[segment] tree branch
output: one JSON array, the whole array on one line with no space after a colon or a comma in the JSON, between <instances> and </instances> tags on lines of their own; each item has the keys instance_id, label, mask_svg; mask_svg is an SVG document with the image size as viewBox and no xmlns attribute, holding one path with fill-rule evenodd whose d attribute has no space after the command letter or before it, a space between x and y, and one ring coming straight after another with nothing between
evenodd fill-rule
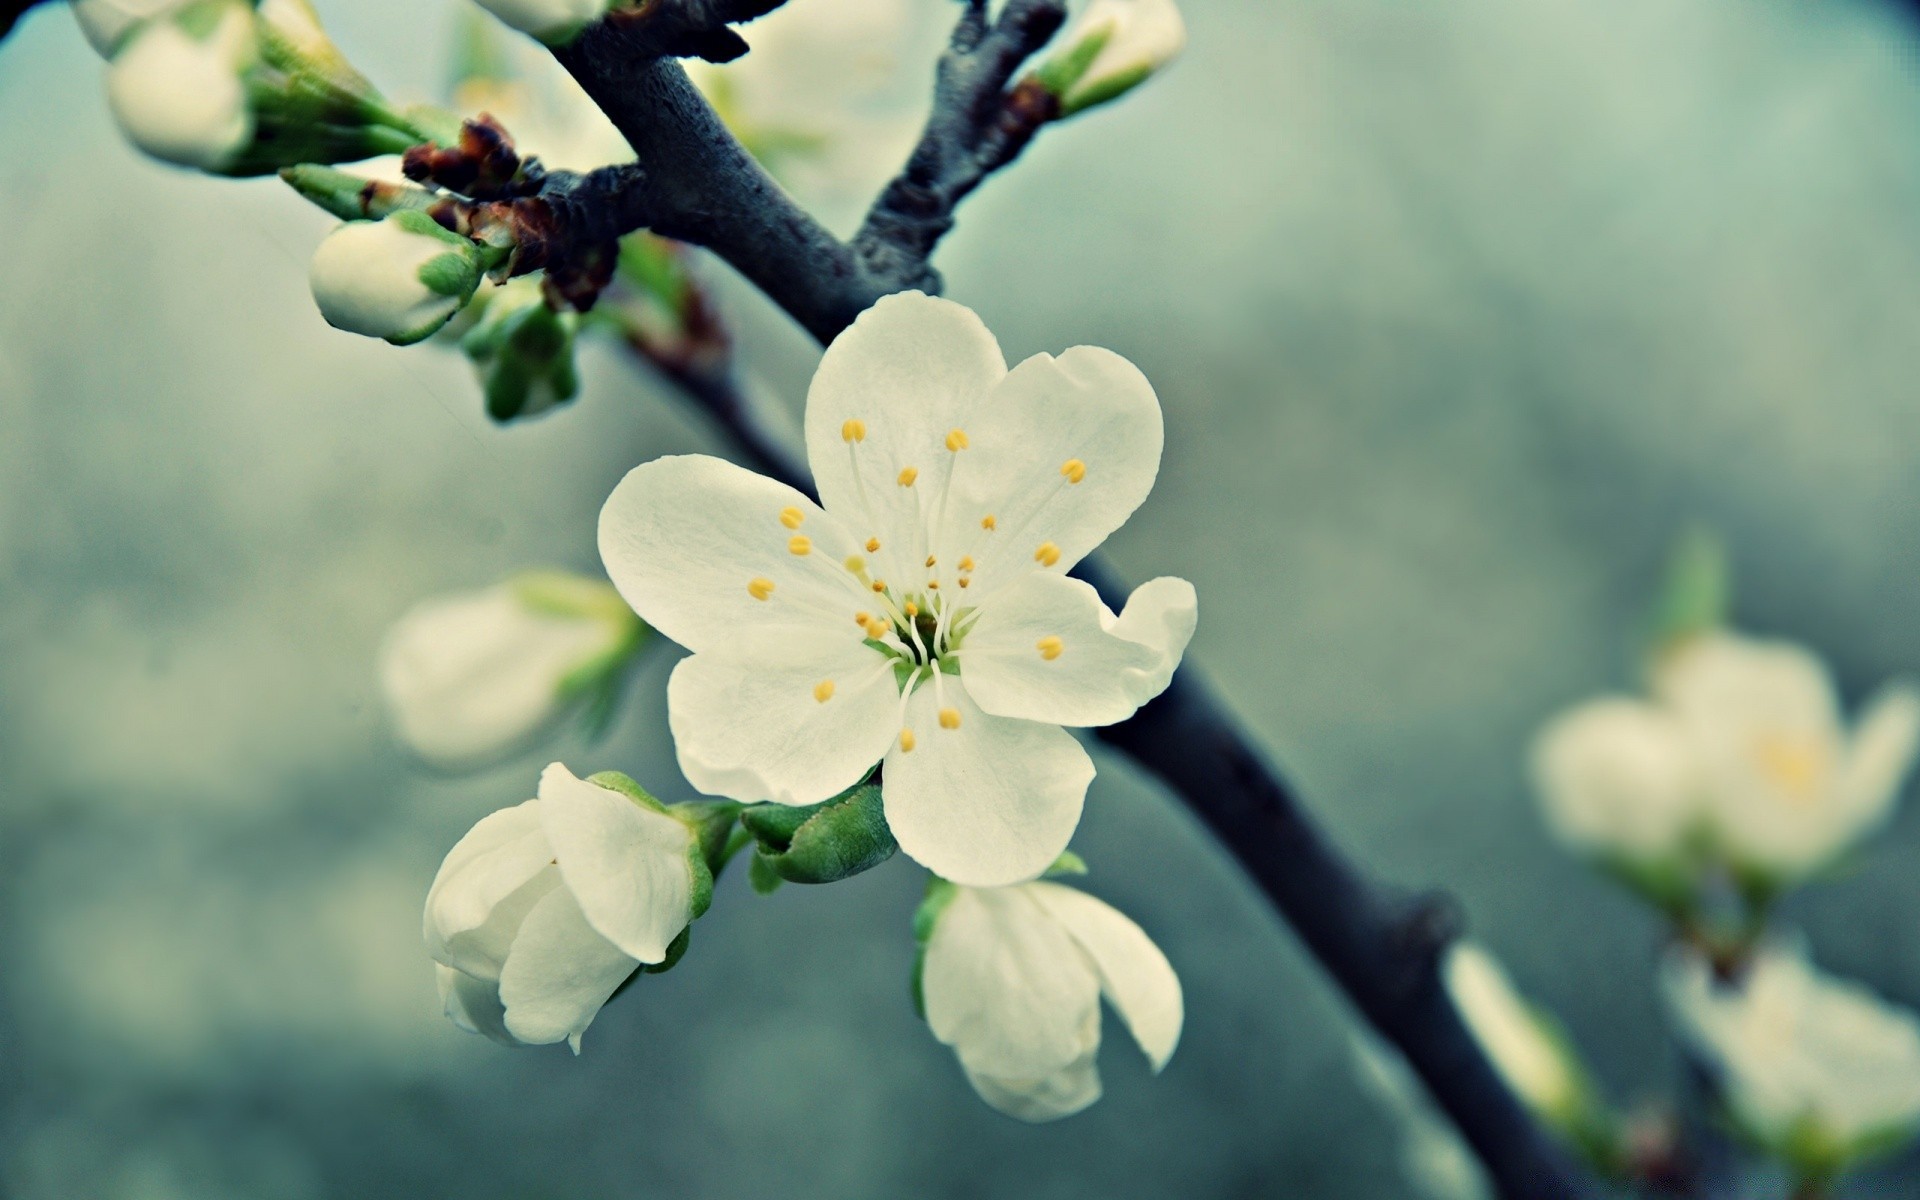
<instances>
[{"instance_id":1,"label":"tree branch","mask_svg":"<svg viewBox=\"0 0 1920 1200\"><path fill-rule=\"evenodd\" d=\"M953 209L988 173L1014 158L1043 120L1007 126L1005 81L1059 23L1059 0L1013 0L990 30L981 0L971 0L941 65L936 112L906 172L883 195L853 248L834 239L786 196L734 140L675 64L661 60L610 22L555 53L630 140L661 208L655 231L713 249L822 341L829 341L879 296L906 286L938 287L925 259L953 219ZM1399 1049L1470 1144L1507 1200L1564 1200L1595 1195L1593 1187L1513 1097L1461 1020L1441 982L1438 962L1458 923L1451 905L1435 897L1409 898L1376 885L1332 846L1189 662L1162 695L1127 721L1094 732L1163 780L1212 829L1369 1022ZM702 386L688 392L763 472L812 494L807 467L758 421L752 406L723 387ZM1090 558L1077 569L1117 609L1126 593L1102 564Z\"/></svg>"},{"instance_id":2,"label":"tree branch","mask_svg":"<svg viewBox=\"0 0 1920 1200\"><path fill-rule=\"evenodd\" d=\"M36 5L41 0L0 0L0 39L4 39L12 30L19 18Z\"/></svg>"}]
</instances>

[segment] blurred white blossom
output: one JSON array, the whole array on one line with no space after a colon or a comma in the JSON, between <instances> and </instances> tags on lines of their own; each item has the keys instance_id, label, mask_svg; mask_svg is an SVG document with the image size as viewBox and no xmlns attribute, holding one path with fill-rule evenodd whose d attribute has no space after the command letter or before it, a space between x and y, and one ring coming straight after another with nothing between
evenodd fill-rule
<instances>
[{"instance_id":1,"label":"blurred white blossom","mask_svg":"<svg viewBox=\"0 0 1920 1200\"><path fill-rule=\"evenodd\" d=\"M148 154L168 162L210 170L222 169L247 147L255 130L244 75L255 60L255 19L251 7L236 0L203 0L190 8L122 29L124 40L116 45L107 78L108 103L127 138Z\"/></svg>"},{"instance_id":2,"label":"blurred white blossom","mask_svg":"<svg viewBox=\"0 0 1920 1200\"><path fill-rule=\"evenodd\" d=\"M1843 719L1830 675L1821 661L1799 646L1717 632L1689 638L1665 650L1654 664L1652 698L1608 697L1578 707L1547 726L1534 751L1534 777L1550 822L1564 841L1585 853L1646 864L1670 861L1701 838L1714 853L1752 879L1774 885L1795 882L1825 867L1888 818L1920 745L1920 693L1904 682L1889 684L1865 704L1851 732Z\"/></svg>"},{"instance_id":3,"label":"blurred white blossom","mask_svg":"<svg viewBox=\"0 0 1920 1200\"><path fill-rule=\"evenodd\" d=\"M939 882L923 908L919 933L925 949L918 980L925 1016L935 1037L953 1048L975 1090L992 1107L1025 1121L1049 1121L1081 1111L1102 1095L1096 1060L1101 1037L1101 996L1112 1004L1157 1073L1175 1051L1184 1018L1180 981L1160 950L1132 920L1088 894L1054 882L1036 882L1007 888L975 889Z\"/></svg>"},{"instance_id":4,"label":"blurred white blossom","mask_svg":"<svg viewBox=\"0 0 1920 1200\"><path fill-rule=\"evenodd\" d=\"M510 26L552 46L569 42L587 25L597 20L616 4L616 0L475 0L478 4Z\"/></svg>"},{"instance_id":5,"label":"blurred white blossom","mask_svg":"<svg viewBox=\"0 0 1920 1200\"><path fill-rule=\"evenodd\" d=\"M1059 99L1064 116L1122 96L1172 61L1184 49L1188 33L1176 0L1092 0L1056 42L1057 48L1039 69L1038 78Z\"/></svg>"},{"instance_id":6,"label":"blurred white blossom","mask_svg":"<svg viewBox=\"0 0 1920 1200\"><path fill-rule=\"evenodd\" d=\"M1120 722L1165 688L1196 625L1192 585L1169 577L1141 584L1118 617L1070 569L1124 522L1151 490L1163 439L1158 399L1138 369L1115 353L1087 346L1030 358L1011 371L979 317L956 303L909 292L882 299L828 347L807 397L806 442L824 508L795 489L710 456L666 457L635 468L613 492L601 514L599 549L614 584L645 621L694 652L676 667L669 686L670 722L683 772L702 791L745 802L819 803L856 784L883 758L885 817L902 850L941 876L974 886L999 886L1037 877L1068 845L1094 771L1084 748L1062 728Z\"/></svg>"},{"instance_id":7,"label":"blurred white blossom","mask_svg":"<svg viewBox=\"0 0 1920 1200\"><path fill-rule=\"evenodd\" d=\"M1582 1072L1556 1031L1549 1028L1540 1013L1516 991L1503 968L1486 950L1471 942L1459 942L1450 949L1442 969L1446 987L1469 1028L1514 1092L1533 1110L1562 1125L1587 1105L1587 1089Z\"/></svg>"},{"instance_id":8,"label":"blurred white blossom","mask_svg":"<svg viewBox=\"0 0 1920 1200\"><path fill-rule=\"evenodd\" d=\"M537 798L485 817L447 854L427 897L424 927L447 1015L460 1027L509 1044L547 1044L566 1040L577 1054L582 1036L610 995L641 966L666 961L673 943L710 900L711 885L695 829L653 803L574 776L556 762L543 771Z\"/></svg>"},{"instance_id":9,"label":"blurred white blossom","mask_svg":"<svg viewBox=\"0 0 1920 1200\"><path fill-rule=\"evenodd\" d=\"M1713 1070L1728 1111L1747 1134L1806 1173L1826 1175L1861 1157L1895 1148L1920 1128L1920 1021L1911 1011L1885 1002L1863 986L1826 975L1811 964L1798 946L1765 946L1737 978L1721 979L1707 960L1688 949L1675 949L1663 966L1664 991L1677 1028Z\"/></svg>"},{"instance_id":10,"label":"blurred white blossom","mask_svg":"<svg viewBox=\"0 0 1920 1200\"><path fill-rule=\"evenodd\" d=\"M70 7L86 38L95 51L104 57L110 57L123 36L140 23L180 5L184 0L71 0Z\"/></svg>"},{"instance_id":11,"label":"blurred white blossom","mask_svg":"<svg viewBox=\"0 0 1920 1200\"><path fill-rule=\"evenodd\" d=\"M609 687L639 644L645 629L611 587L602 582L558 572L533 572L481 590L431 598L412 609L390 630L380 653L379 678L397 729L408 746L431 764L454 769L481 764L517 750L598 689Z\"/></svg>"}]
</instances>

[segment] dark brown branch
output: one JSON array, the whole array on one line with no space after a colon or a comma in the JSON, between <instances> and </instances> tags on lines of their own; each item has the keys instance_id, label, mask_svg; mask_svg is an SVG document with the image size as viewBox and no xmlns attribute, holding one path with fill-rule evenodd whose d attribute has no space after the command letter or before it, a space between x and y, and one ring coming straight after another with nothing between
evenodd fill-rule
<instances>
[{"instance_id":1,"label":"dark brown branch","mask_svg":"<svg viewBox=\"0 0 1920 1200\"><path fill-rule=\"evenodd\" d=\"M1189 664L1163 695L1127 721L1096 733L1162 779L1217 835L1370 1023L1397 1046L1475 1151L1507 1200L1558 1200L1595 1195L1594 1188L1521 1107L1466 1028L1442 986L1437 964L1457 924L1451 905L1432 897L1409 898L1376 885L1325 838L1280 776ZM1025 143L1015 130L997 141L990 137L1005 82L1033 47L1026 45L1058 0L1012 0L993 30L985 30L983 5L972 0L941 71L940 108L909 169L877 206L859 253L830 236L788 198L733 139L675 64L658 59L606 23L556 54L633 144L658 204L656 231L715 250L824 343L881 295L905 287L938 285L925 257L952 222L952 206ZM750 405L724 388L700 387L688 391L761 470L811 493L808 470L759 424ZM1126 594L1101 564L1091 559L1078 569L1116 609ZM1037 23L993 41L1014 13Z\"/></svg>"},{"instance_id":2,"label":"dark brown branch","mask_svg":"<svg viewBox=\"0 0 1920 1200\"><path fill-rule=\"evenodd\" d=\"M19 18L36 5L41 0L0 0L0 38L5 38L12 30Z\"/></svg>"}]
</instances>

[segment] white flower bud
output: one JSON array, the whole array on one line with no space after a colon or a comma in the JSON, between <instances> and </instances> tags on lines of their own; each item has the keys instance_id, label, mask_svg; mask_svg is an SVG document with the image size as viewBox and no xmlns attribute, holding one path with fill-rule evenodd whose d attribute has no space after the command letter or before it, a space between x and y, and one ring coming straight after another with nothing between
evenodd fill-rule
<instances>
[{"instance_id":1,"label":"white flower bud","mask_svg":"<svg viewBox=\"0 0 1920 1200\"><path fill-rule=\"evenodd\" d=\"M317 247L310 268L311 290L325 320L336 328L405 345L421 341L443 327L471 298L483 272L480 250L469 240L444 229L424 213L403 210L379 221L352 221L340 226Z\"/></svg>"},{"instance_id":2,"label":"white flower bud","mask_svg":"<svg viewBox=\"0 0 1920 1200\"><path fill-rule=\"evenodd\" d=\"M1662 981L1670 1011L1680 1031L1709 1062L1728 1110L1744 1132L1803 1171L1830 1174L1858 1158L1895 1149L1920 1126L1920 1021L1911 1011L1886 1003L1861 985L1824 975L1795 947L1770 946L1760 951L1741 978L1724 980L1697 954L1677 949L1664 964Z\"/></svg>"},{"instance_id":3,"label":"white flower bud","mask_svg":"<svg viewBox=\"0 0 1920 1200\"><path fill-rule=\"evenodd\" d=\"M425 905L424 936L431 955L443 968L438 974L447 1015L463 1028L512 1044L548 1044L566 1040L577 1054L582 1035L611 994L640 966L666 961L677 937L711 900L712 882L695 829L652 803L576 777L556 762L542 773L538 798L483 818L450 852L434 880Z\"/></svg>"},{"instance_id":4,"label":"white flower bud","mask_svg":"<svg viewBox=\"0 0 1920 1200\"><path fill-rule=\"evenodd\" d=\"M202 2L136 27L119 44L107 74L109 108L128 139L149 155L169 163L219 171L241 153L253 139L254 123L243 76L256 55L253 9L242 3Z\"/></svg>"},{"instance_id":5,"label":"white flower bud","mask_svg":"<svg viewBox=\"0 0 1920 1200\"><path fill-rule=\"evenodd\" d=\"M391 630L380 653L380 681L399 734L408 747L430 763L452 769L482 765L520 748L600 687L613 681L639 644L643 627L608 584L556 573L538 573L475 592L432 598L412 609Z\"/></svg>"},{"instance_id":6,"label":"white flower bud","mask_svg":"<svg viewBox=\"0 0 1920 1200\"><path fill-rule=\"evenodd\" d=\"M1579 852L1608 860L1651 866L1668 865L1680 853L1689 834L1706 821L1698 771L1682 725L1667 712L1649 703L1622 696L1591 701L1558 717L1540 734L1533 751L1532 774L1550 825L1564 844Z\"/></svg>"},{"instance_id":7,"label":"white flower bud","mask_svg":"<svg viewBox=\"0 0 1920 1200\"><path fill-rule=\"evenodd\" d=\"M550 45L560 45L572 40L584 27L598 20L615 4L616 0L475 0L478 4L506 24Z\"/></svg>"},{"instance_id":8,"label":"white flower bud","mask_svg":"<svg viewBox=\"0 0 1920 1200\"><path fill-rule=\"evenodd\" d=\"M1179 55L1186 43L1186 26L1175 0L1093 0L1061 38L1059 50L1039 69L1039 81L1060 100L1063 117L1115 98L1138 85Z\"/></svg>"},{"instance_id":9,"label":"white flower bud","mask_svg":"<svg viewBox=\"0 0 1920 1200\"><path fill-rule=\"evenodd\" d=\"M136 25L181 4L183 0L71 0L70 7L88 42L100 56L110 58L116 45Z\"/></svg>"},{"instance_id":10,"label":"white flower bud","mask_svg":"<svg viewBox=\"0 0 1920 1200\"><path fill-rule=\"evenodd\" d=\"M1516 992L1504 970L1489 953L1468 941L1452 946L1444 963L1444 983L1468 1027L1511 1088L1529 1108L1560 1125L1568 1124L1586 1107L1586 1089L1582 1075L1563 1043L1546 1027L1540 1014Z\"/></svg>"}]
</instances>

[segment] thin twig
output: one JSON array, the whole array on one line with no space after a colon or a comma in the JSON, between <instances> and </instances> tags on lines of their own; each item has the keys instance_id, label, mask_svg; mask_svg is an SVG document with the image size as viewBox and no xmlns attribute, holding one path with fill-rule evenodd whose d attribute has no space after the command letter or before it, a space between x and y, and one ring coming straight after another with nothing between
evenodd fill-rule
<instances>
[{"instance_id":1,"label":"thin twig","mask_svg":"<svg viewBox=\"0 0 1920 1200\"><path fill-rule=\"evenodd\" d=\"M1507 1200L1563 1200L1594 1195L1596 1190L1515 1100L1463 1023L1441 984L1438 962L1458 923L1452 906L1436 897L1406 897L1373 883L1318 830L1279 773L1267 763L1189 663L1161 696L1128 720L1096 734L1158 776L1210 826L1366 1018L1400 1050L1489 1170ZM952 222L952 207L1025 142L1010 136L999 149L980 141L972 159L950 153L981 128L977 109L947 110L1009 95L1000 90L1032 48L1018 39L970 86L962 71L1006 20L985 31L983 5L971 0L942 69L940 105L912 165L876 207L880 227L867 245L886 244L891 252L859 254L827 233L778 188L718 120L678 67L604 23L556 54L633 144L664 218L655 231L706 246L737 268L822 342L830 341L879 296L906 286L937 286L925 258ZM761 470L811 494L807 467L764 427L744 398L707 386L687 391ZM1126 592L1096 559L1078 570L1117 609ZM1055 0L1011 0L1006 13L1041 14L1058 6Z\"/></svg>"}]
</instances>

